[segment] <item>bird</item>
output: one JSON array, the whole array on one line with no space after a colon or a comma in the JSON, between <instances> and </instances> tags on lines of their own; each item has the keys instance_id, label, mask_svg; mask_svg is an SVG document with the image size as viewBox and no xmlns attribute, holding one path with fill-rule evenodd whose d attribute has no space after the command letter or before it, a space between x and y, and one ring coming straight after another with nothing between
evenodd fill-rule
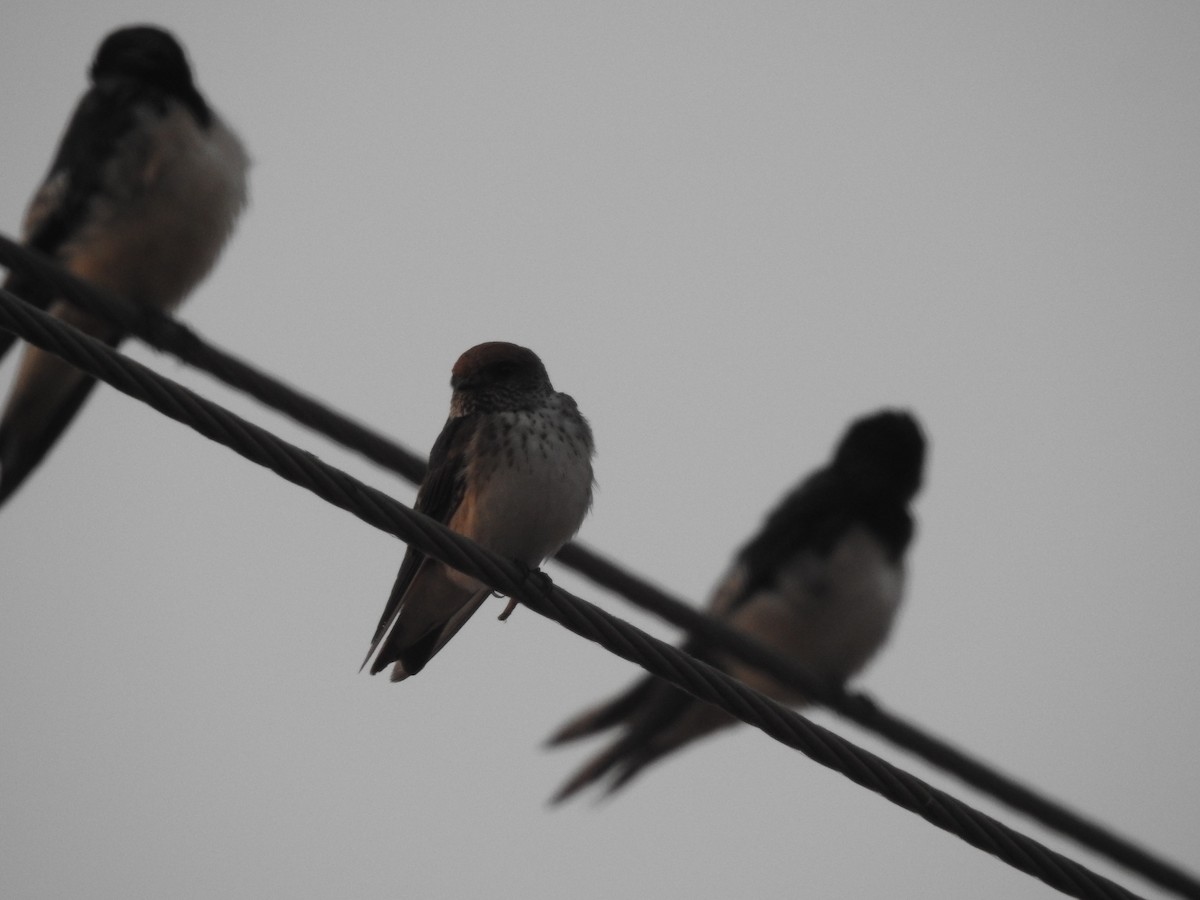
<instances>
[{"instance_id":1,"label":"bird","mask_svg":"<svg viewBox=\"0 0 1200 900\"><path fill-rule=\"evenodd\" d=\"M853 421L836 447L830 462L801 481L766 518L759 531L739 551L710 596L709 614L800 666L821 683L839 687L862 668L886 640L901 602L905 575L904 558L916 528L908 507L921 486L926 446L921 427L909 412L885 409ZM607 794L618 790L651 763L706 734L735 723L733 716L649 675L625 691L569 720L547 741L550 747L622 726L617 737L570 778L551 799L556 804L608 775ZM683 645L686 651L780 702L803 706L802 694L732 657L712 650L694 638Z\"/></svg>"},{"instance_id":2,"label":"bird","mask_svg":"<svg viewBox=\"0 0 1200 900\"><path fill-rule=\"evenodd\" d=\"M417 492L415 509L500 555L533 570L577 533L591 505L594 481L592 458L594 450L591 430L571 396L554 391L543 363L533 351L512 343L495 341L476 345L462 354L454 364L450 383L453 390L449 417L432 447L428 470ZM394 663L391 681L400 681L421 671L489 596L492 588L409 546L362 667L374 656L370 671L372 676ZM516 604L511 599L500 619L506 618Z\"/></svg>"},{"instance_id":3,"label":"bird","mask_svg":"<svg viewBox=\"0 0 1200 900\"><path fill-rule=\"evenodd\" d=\"M46 175L27 207L22 226L22 245L52 258L79 278L139 306L168 311L175 308L212 268L246 202L249 158L238 136L224 123L197 88L183 48L173 35L153 25L137 25L114 30L101 41L89 69L90 86L73 111ZM96 381L46 351L26 346L0 420L0 504L4 503L34 470L82 406ZM122 329L77 308L34 279L14 272L4 281L6 289L113 347L126 337ZM13 342L10 336L0 342L0 358Z\"/></svg>"}]
</instances>

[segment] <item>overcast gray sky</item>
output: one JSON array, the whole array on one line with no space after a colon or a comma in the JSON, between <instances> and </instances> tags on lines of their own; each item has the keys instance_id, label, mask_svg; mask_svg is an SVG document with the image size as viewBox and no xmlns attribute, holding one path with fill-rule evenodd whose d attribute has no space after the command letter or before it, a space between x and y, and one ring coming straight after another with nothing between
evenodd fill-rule
<instances>
[{"instance_id":1,"label":"overcast gray sky","mask_svg":"<svg viewBox=\"0 0 1200 900\"><path fill-rule=\"evenodd\" d=\"M885 404L914 409L933 442L906 604L891 642L859 683L894 709L1167 856L1200 871L1200 785L1196 772L1200 546L1200 7L1192 3L405 3L8 2L0 26L4 158L0 228L13 235L79 94L97 41L114 26L148 20L171 28L187 46L202 88L253 152L252 203L218 268L183 308L183 318L214 340L424 453L446 418L450 365L479 340L508 339L533 347L595 428L599 492L580 538L697 603L779 495L824 458L849 419ZM631 667L524 609L501 626L490 604L420 676L398 686L357 672L404 547L111 389L100 389L49 460L0 514L0 894L16 897L464 897L1046 897L1053 891L744 727L710 739L650 770L614 801L547 809L546 798L593 747L546 752L540 742L563 718L635 677ZM176 363L131 343L130 353L410 503L412 488ZM827 714L815 718L991 811L996 807ZM1166 895L1006 813L1005 819L1151 897ZM623 604L551 565L556 581L641 624Z\"/></svg>"}]
</instances>

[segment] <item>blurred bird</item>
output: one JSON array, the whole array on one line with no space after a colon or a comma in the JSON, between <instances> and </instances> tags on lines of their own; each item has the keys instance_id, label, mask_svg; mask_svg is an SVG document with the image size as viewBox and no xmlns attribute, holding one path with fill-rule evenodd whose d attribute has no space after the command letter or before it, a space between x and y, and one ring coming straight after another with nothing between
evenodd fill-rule
<instances>
[{"instance_id":1,"label":"blurred bird","mask_svg":"<svg viewBox=\"0 0 1200 900\"><path fill-rule=\"evenodd\" d=\"M554 553L577 532L591 504L593 443L590 428L570 396L554 391L540 358L526 348L502 341L479 344L463 354L453 366L450 415L431 452L429 469L419 489L414 508L502 556L534 568ZM491 588L409 546L363 666L379 648L370 670L373 675L394 662L392 682L416 674L455 634L490 594ZM515 604L512 600L501 618L506 618Z\"/></svg>"},{"instance_id":2,"label":"blurred bird","mask_svg":"<svg viewBox=\"0 0 1200 900\"><path fill-rule=\"evenodd\" d=\"M166 310L174 308L211 268L245 203L248 158L239 140L221 121L196 88L183 49L169 33L155 27L139 26L115 30L101 42L89 72L92 85L81 99L65 131L47 175L28 207L22 227L23 245L54 258L76 276L136 304ZM0 503L4 502L36 467L85 401L95 381L49 353L27 346L0 423ZM13 273L6 281L5 288L114 347L126 336L121 330L66 303L37 280ZM0 357L12 343L12 335L0 332Z\"/></svg>"},{"instance_id":3,"label":"blurred bird","mask_svg":"<svg viewBox=\"0 0 1200 900\"><path fill-rule=\"evenodd\" d=\"M814 678L838 686L861 669L886 639L902 597L905 553L915 528L907 507L921 485L925 443L917 422L905 412L884 411L855 421L836 448L831 463L804 479L769 516L756 536L738 552L729 571L718 584L710 602L710 614L809 671ZM583 766L554 796L557 803L611 772L608 792L616 791L652 762L705 734L736 722L732 717L656 678L646 677L609 701L574 718L549 739L552 746L621 725L624 730L610 746ZM693 639L683 649L783 703L802 704L804 697L766 675Z\"/></svg>"}]
</instances>

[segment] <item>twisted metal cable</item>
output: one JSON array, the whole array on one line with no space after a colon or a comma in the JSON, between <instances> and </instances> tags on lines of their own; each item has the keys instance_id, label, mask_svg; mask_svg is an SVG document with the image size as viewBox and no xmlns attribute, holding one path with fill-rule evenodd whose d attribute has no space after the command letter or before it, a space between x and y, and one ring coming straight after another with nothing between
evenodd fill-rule
<instances>
[{"instance_id":1,"label":"twisted metal cable","mask_svg":"<svg viewBox=\"0 0 1200 900\"><path fill-rule=\"evenodd\" d=\"M773 701L723 673L552 584L544 574L531 577L529 571L490 552L341 471L34 308L6 291L0 291L0 327L16 332L23 339L61 357L107 383L371 524L412 544L433 557L488 584L579 635L636 664L703 701L713 703L730 714L956 836L1065 893L1080 898L1135 898L1131 892Z\"/></svg>"},{"instance_id":2,"label":"twisted metal cable","mask_svg":"<svg viewBox=\"0 0 1200 900\"><path fill-rule=\"evenodd\" d=\"M850 692L817 679L787 658L657 588L628 575L605 561L588 559L577 545L566 545L555 558L589 575L596 565L603 568L597 581L641 608L651 612L681 628L704 643L727 652L803 693L806 697L886 739L1019 812L1185 898L1200 899L1200 882L1188 872L1020 783L996 769L968 755L946 741L899 718L866 694Z\"/></svg>"},{"instance_id":3,"label":"twisted metal cable","mask_svg":"<svg viewBox=\"0 0 1200 900\"><path fill-rule=\"evenodd\" d=\"M40 281L81 309L110 321L155 347L247 394L305 426L325 435L414 483L419 483L428 467L424 459L358 422L336 411L199 337L193 330L166 313L149 307L141 307L81 281L52 260L0 235L0 264ZM0 342L0 357L4 351L4 344Z\"/></svg>"},{"instance_id":4,"label":"twisted metal cable","mask_svg":"<svg viewBox=\"0 0 1200 900\"><path fill-rule=\"evenodd\" d=\"M864 693L850 693L814 678L785 658L633 574L584 545L574 541L563 547L554 559L593 582L799 690L811 700L871 730L1014 809L1184 897L1200 900L1200 879L968 755L947 742L893 715ZM114 322L154 346L211 375L412 482L418 484L427 468L423 457L212 345L174 318L156 310L143 309L81 282L52 260L0 235L0 263L46 284L82 308ZM0 357L7 344L0 338Z\"/></svg>"}]
</instances>

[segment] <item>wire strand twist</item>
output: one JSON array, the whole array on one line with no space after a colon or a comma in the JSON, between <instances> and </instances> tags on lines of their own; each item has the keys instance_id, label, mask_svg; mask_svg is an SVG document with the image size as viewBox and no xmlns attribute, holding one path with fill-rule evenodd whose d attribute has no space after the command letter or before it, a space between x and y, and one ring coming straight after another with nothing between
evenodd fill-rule
<instances>
[{"instance_id":1,"label":"wire strand twist","mask_svg":"<svg viewBox=\"0 0 1200 900\"><path fill-rule=\"evenodd\" d=\"M1200 879L968 755L946 741L899 718L864 693L849 693L813 678L791 662L576 541L564 546L554 559L593 582L797 689L803 695L885 738L1001 802L1184 897L1200 900ZM157 310L143 309L78 280L51 259L34 253L0 234L0 262L46 284L83 309L119 324L158 349L169 353L414 483L419 483L426 471L426 460L397 443L211 344L174 318Z\"/></svg>"},{"instance_id":2,"label":"wire strand twist","mask_svg":"<svg viewBox=\"0 0 1200 900\"><path fill-rule=\"evenodd\" d=\"M21 301L8 291L0 291L0 325L120 390L367 522L412 544L446 564L470 574L579 635L640 666L703 701L714 705L948 832L1069 895L1082 898L1136 898L1124 888L756 692L723 673L554 585L546 578L530 578L527 570L495 555L340 470Z\"/></svg>"}]
</instances>

